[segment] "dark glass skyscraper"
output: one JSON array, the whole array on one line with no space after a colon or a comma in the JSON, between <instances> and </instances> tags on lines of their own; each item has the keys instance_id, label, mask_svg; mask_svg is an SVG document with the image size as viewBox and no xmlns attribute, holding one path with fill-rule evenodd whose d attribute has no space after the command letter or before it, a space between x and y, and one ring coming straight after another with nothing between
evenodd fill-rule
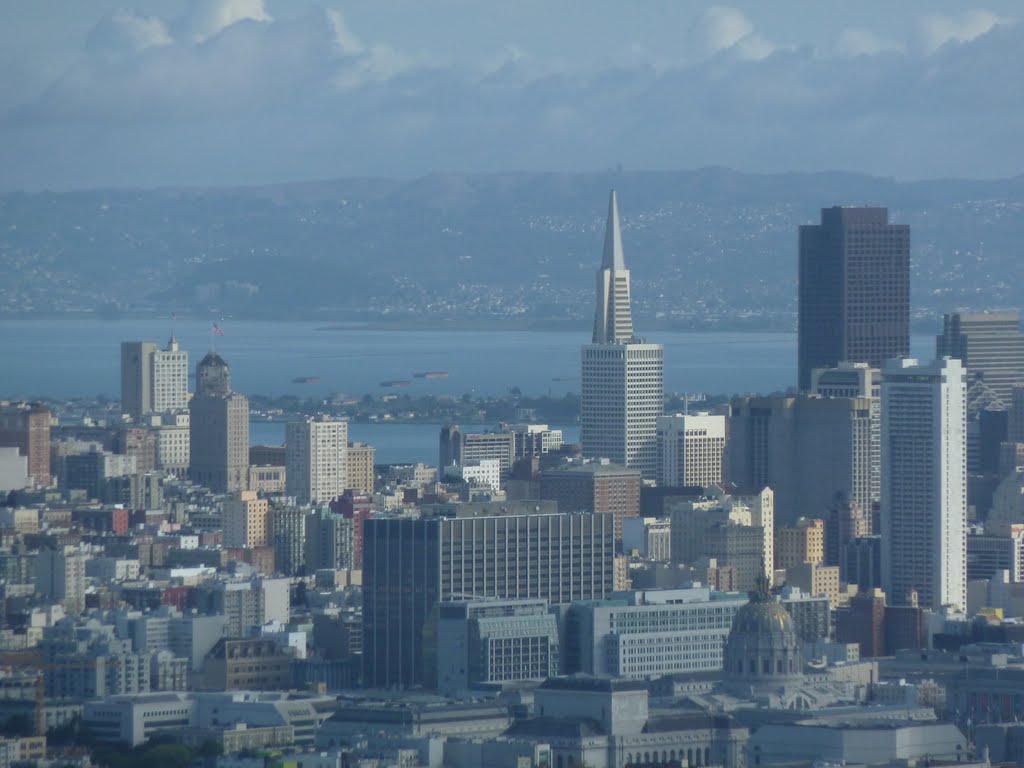
<instances>
[{"instance_id":1,"label":"dark glass skyscraper","mask_svg":"<svg viewBox=\"0 0 1024 768\"><path fill-rule=\"evenodd\" d=\"M801 391L810 390L813 368L834 367L841 361L865 362L879 368L885 359L909 356L909 254L910 238L909 225L889 224L887 208L855 207L831 207L821 211L821 224L800 226L799 234L798 384Z\"/></svg>"}]
</instances>

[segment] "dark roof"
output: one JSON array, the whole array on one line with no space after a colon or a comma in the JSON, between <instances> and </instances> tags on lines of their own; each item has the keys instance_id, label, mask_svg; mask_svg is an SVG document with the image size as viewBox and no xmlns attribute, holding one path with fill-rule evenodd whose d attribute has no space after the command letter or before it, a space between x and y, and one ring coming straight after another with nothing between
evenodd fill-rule
<instances>
[{"instance_id":1,"label":"dark roof","mask_svg":"<svg viewBox=\"0 0 1024 768\"><path fill-rule=\"evenodd\" d=\"M643 729L643 733L657 733L709 729L725 729L738 727L737 723L730 717L726 715L712 715L705 712L689 712L658 714L652 715Z\"/></svg>"},{"instance_id":2,"label":"dark roof","mask_svg":"<svg viewBox=\"0 0 1024 768\"><path fill-rule=\"evenodd\" d=\"M558 677L548 678L539 688L550 690L564 690L588 692L610 692L648 690L647 682L636 680L627 680L579 675L580 676Z\"/></svg>"},{"instance_id":3,"label":"dark roof","mask_svg":"<svg viewBox=\"0 0 1024 768\"><path fill-rule=\"evenodd\" d=\"M536 717L515 722L511 727L504 732L503 736L516 736L552 738L583 738L606 735L598 722L589 719L579 718Z\"/></svg>"},{"instance_id":4,"label":"dark roof","mask_svg":"<svg viewBox=\"0 0 1024 768\"><path fill-rule=\"evenodd\" d=\"M204 366L214 365L227 366L226 361L218 354L211 351L206 354L198 364Z\"/></svg>"}]
</instances>

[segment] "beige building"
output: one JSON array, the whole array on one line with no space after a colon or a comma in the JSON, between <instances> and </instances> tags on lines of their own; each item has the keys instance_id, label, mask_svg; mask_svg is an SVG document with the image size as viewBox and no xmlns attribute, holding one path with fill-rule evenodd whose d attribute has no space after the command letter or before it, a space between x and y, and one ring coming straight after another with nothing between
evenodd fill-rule
<instances>
[{"instance_id":1,"label":"beige building","mask_svg":"<svg viewBox=\"0 0 1024 768\"><path fill-rule=\"evenodd\" d=\"M841 592L838 566L827 566L816 563L805 562L787 570L787 583L812 596L827 596L833 609L848 601L848 596Z\"/></svg>"},{"instance_id":2,"label":"beige building","mask_svg":"<svg viewBox=\"0 0 1024 768\"><path fill-rule=\"evenodd\" d=\"M789 569L806 562L822 564L825 558L825 529L824 520L815 518L800 518L793 527L780 527L775 534L775 567L779 569Z\"/></svg>"},{"instance_id":3,"label":"beige building","mask_svg":"<svg viewBox=\"0 0 1024 768\"><path fill-rule=\"evenodd\" d=\"M357 442L348 444L347 455L347 478L345 490L351 489L366 493L373 494L375 483L375 449L372 445Z\"/></svg>"},{"instance_id":4,"label":"beige building","mask_svg":"<svg viewBox=\"0 0 1024 768\"><path fill-rule=\"evenodd\" d=\"M236 493L225 502L223 515L224 543L225 548L249 548L267 546L269 541L268 530L268 513L269 505L267 499L260 499L255 491L245 490Z\"/></svg>"},{"instance_id":5,"label":"beige building","mask_svg":"<svg viewBox=\"0 0 1024 768\"><path fill-rule=\"evenodd\" d=\"M283 494L286 490L286 470L284 466L272 466L268 465L254 466L250 465L248 472L248 490L264 494Z\"/></svg>"}]
</instances>

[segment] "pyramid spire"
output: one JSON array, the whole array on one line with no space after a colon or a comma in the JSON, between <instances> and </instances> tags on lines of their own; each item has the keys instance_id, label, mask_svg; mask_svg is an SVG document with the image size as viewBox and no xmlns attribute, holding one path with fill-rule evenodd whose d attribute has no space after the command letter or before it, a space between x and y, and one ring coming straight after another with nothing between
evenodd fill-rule
<instances>
[{"instance_id":1,"label":"pyramid spire","mask_svg":"<svg viewBox=\"0 0 1024 768\"><path fill-rule=\"evenodd\" d=\"M603 253L602 269L625 270L624 258L621 235L621 228L618 209L617 196L614 188L610 194Z\"/></svg>"},{"instance_id":2,"label":"pyramid spire","mask_svg":"<svg viewBox=\"0 0 1024 768\"><path fill-rule=\"evenodd\" d=\"M625 267L616 191L611 190L601 267L597 275L597 291L593 343L621 343L634 340L631 312L629 271Z\"/></svg>"}]
</instances>

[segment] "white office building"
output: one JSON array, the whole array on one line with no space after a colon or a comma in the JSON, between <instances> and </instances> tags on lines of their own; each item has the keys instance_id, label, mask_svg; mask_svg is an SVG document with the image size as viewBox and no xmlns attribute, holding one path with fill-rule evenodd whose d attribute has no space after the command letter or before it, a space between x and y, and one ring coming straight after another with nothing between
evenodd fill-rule
<instances>
[{"instance_id":1,"label":"white office building","mask_svg":"<svg viewBox=\"0 0 1024 768\"><path fill-rule=\"evenodd\" d=\"M121 390L122 412L139 421L145 414L178 411L188 408L188 354L179 348L177 340L172 336L165 349L159 349L156 343L143 341L123 342L121 346Z\"/></svg>"},{"instance_id":2,"label":"white office building","mask_svg":"<svg viewBox=\"0 0 1024 768\"><path fill-rule=\"evenodd\" d=\"M947 358L924 364L912 359L889 360L882 370L881 499L882 583L893 604L904 604L915 589L921 606L933 610L949 604L966 611L966 370L959 360Z\"/></svg>"},{"instance_id":3,"label":"white office building","mask_svg":"<svg viewBox=\"0 0 1024 768\"><path fill-rule=\"evenodd\" d=\"M325 504L340 496L346 490L347 470L348 422L322 416L314 419L288 423L286 433L286 481L287 495L295 497L299 504Z\"/></svg>"},{"instance_id":4,"label":"white office building","mask_svg":"<svg viewBox=\"0 0 1024 768\"><path fill-rule=\"evenodd\" d=\"M445 476L465 482L472 486L486 487L493 491L499 491L501 486L501 468L499 459L485 459L461 465L452 465L444 468Z\"/></svg>"},{"instance_id":5,"label":"white office building","mask_svg":"<svg viewBox=\"0 0 1024 768\"><path fill-rule=\"evenodd\" d=\"M592 343L582 347L581 443L584 455L593 458L606 458L617 464L639 470L646 479L656 479L658 463L656 428L658 417L664 413L663 377L663 346L646 343L634 336L631 312L629 270L625 268L616 195L613 190L610 200L602 263L597 275L597 295Z\"/></svg>"},{"instance_id":6,"label":"white office building","mask_svg":"<svg viewBox=\"0 0 1024 768\"><path fill-rule=\"evenodd\" d=\"M657 483L664 486L695 486L706 487L723 482L723 468L726 439L726 416L700 412L695 414L679 414L660 416L657 421L658 468Z\"/></svg>"},{"instance_id":7,"label":"white office building","mask_svg":"<svg viewBox=\"0 0 1024 768\"><path fill-rule=\"evenodd\" d=\"M177 412L166 413L151 417L150 425L156 437L156 459L155 468L182 478L187 477L190 461L190 413L186 410Z\"/></svg>"},{"instance_id":8,"label":"white office building","mask_svg":"<svg viewBox=\"0 0 1024 768\"><path fill-rule=\"evenodd\" d=\"M669 674L713 671L722 670L724 646L737 611L749 601L744 593L716 592L702 585L689 588L615 593L611 599L574 603L570 609L568 650L579 654L570 664L570 671L629 678L655 677Z\"/></svg>"}]
</instances>

